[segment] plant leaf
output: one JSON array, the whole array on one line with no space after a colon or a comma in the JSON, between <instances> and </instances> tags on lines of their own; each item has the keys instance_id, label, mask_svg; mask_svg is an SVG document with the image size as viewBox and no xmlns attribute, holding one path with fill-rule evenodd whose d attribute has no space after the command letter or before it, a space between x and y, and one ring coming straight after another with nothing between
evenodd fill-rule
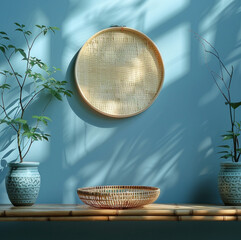
<instances>
[{"instance_id":1,"label":"plant leaf","mask_svg":"<svg viewBox=\"0 0 241 240\"><path fill-rule=\"evenodd\" d=\"M21 25L19 23L15 22L16 23L13 23L19 27L21 27Z\"/></svg>"},{"instance_id":2,"label":"plant leaf","mask_svg":"<svg viewBox=\"0 0 241 240\"><path fill-rule=\"evenodd\" d=\"M27 35L31 35L33 33L30 31L25 31L24 33Z\"/></svg>"},{"instance_id":3,"label":"plant leaf","mask_svg":"<svg viewBox=\"0 0 241 240\"><path fill-rule=\"evenodd\" d=\"M21 118L17 118L12 121L23 124L27 124L27 121Z\"/></svg>"},{"instance_id":4,"label":"plant leaf","mask_svg":"<svg viewBox=\"0 0 241 240\"><path fill-rule=\"evenodd\" d=\"M221 145L217 147L226 148L230 148L230 146L228 145Z\"/></svg>"},{"instance_id":5,"label":"plant leaf","mask_svg":"<svg viewBox=\"0 0 241 240\"><path fill-rule=\"evenodd\" d=\"M57 30L61 30L57 27L55 26L50 28L53 28L51 29Z\"/></svg>"},{"instance_id":6,"label":"plant leaf","mask_svg":"<svg viewBox=\"0 0 241 240\"><path fill-rule=\"evenodd\" d=\"M5 52L5 48L1 46L0 47L0 52L1 50L4 54Z\"/></svg>"},{"instance_id":7,"label":"plant leaf","mask_svg":"<svg viewBox=\"0 0 241 240\"><path fill-rule=\"evenodd\" d=\"M0 85L0 88L3 89L10 89L10 85L8 84L2 84L4 85Z\"/></svg>"},{"instance_id":8,"label":"plant leaf","mask_svg":"<svg viewBox=\"0 0 241 240\"><path fill-rule=\"evenodd\" d=\"M222 135L224 141L225 140L233 139L234 135L232 134L228 135Z\"/></svg>"},{"instance_id":9,"label":"plant leaf","mask_svg":"<svg viewBox=\"0 0 241 240\"><path fill-rule=\"evenodd\" d=\"M50 121L52 120L48 117L44 116L39 116L35 115L31 117L37 119L37 121L41 121L42 122L46 125L48 124L47 120Z\"/></svg>"},{"instance_id":10,"label":"plant leaf","mask_svg":"<svg viewBox=\"0 0 241 240\"><path fill-rule=\"evenodd\" d=\"M14 48L15 50L16 47L12 45L8 45L8 48Z\"/></svg>"},{"instance_id":11,"label":"plant leaf","mask_svg":"<svg viewBox=\"0 0 241 240\"><path fill-rule=\"evenodd\" d=\"M15 29L15 31L19 31L22 32L24 31L20 28L16 28L18 29Z\"/></svg>"},{"instance_id":12,"label":"plant leaf","mask_svg":"<svg viewBox=\"0 0 241 240\"><path fill-rule=\"evenodd\" d=\"M45 139L47 142L48 140L48 138L46 136L42 136L44 140Z\"/></svg>"},{"instance_id":13,"label":"plant leaf","mask_svg":"<svg viewBox=\"0 0 241 240\"><path fill-rule=\"evenodd\" d=\"M221 158L227 159L234 156L231 154L227 154L220 157Z\"/></svg>"},{"instance_id":14,"label":"plant leaf","mask_svg":"<svg viewBox=\"0 0 241 240\"><path fill-rule=\"evenodd\" d=\"M22 49L20 48L16 49L15 47L15 52L19 51L18 52L25 58L27 57L25 51Z\"/></svg>"},{"instance_id":15,"label":"plant leaf","mask_svg":"<svg viewBox=\"0 0 241 240\"><path fill-rule=\"evenodd\" d=\"M241 102L232 102L234 103L229 102L225 102L226 106L228 104L234 109L238 108L241 104Z\"/></svg>"},{"instance_id":16,"label":"plant leaf","mask_svg":"<svg viewBox=\"0 0 241 240\"><path fill-rule=\"evenodd\" d=\"M23 129L25 132L29 132L30 130L28 124L23 124Z\"/></svg>"}]
</instances>

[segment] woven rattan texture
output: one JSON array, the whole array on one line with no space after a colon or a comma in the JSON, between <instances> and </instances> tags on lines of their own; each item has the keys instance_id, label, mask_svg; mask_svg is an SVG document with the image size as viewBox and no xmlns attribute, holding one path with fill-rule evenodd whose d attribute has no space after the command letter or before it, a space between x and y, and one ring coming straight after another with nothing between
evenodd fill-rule
<instances>
[{"instance_id":1,"label":"woven rattan texture","mask_svg":"<svg viewBox=\"0 0 241 240\"><path fill-rule=\"evenodd\" d=\"M86 204L94 207L101 208L114 208L118 209L139 207L144 205L153 203L159 197L160 191L158 188L141 186L99 186L97 187L83 188L79 188L77 191L79 198Z\"/></svg>"},{"instance_id":2,"label":"woven rattan texture","mask_svg":"<svg viewBox=\"0 0 241 240\"><path fill-rule=\"evenodd\" d=\"M114 117L127 117L135 115L147 109L153 102L157 96L162 86L164 75L164 68L160 54L154 43L147 37L143 34L135 30L127 28L112 28L99 32L87 41L80 51L76 61L75 71L77 84L79 88L81 95L90 106L99 112L106 115Z\"/></svg>"}]
</instances>

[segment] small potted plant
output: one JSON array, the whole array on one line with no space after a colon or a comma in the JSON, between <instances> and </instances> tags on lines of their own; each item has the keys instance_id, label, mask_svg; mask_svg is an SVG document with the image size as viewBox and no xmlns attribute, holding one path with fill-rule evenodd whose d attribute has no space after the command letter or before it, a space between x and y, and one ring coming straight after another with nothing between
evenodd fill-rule
<instances>
[{"instance_id":1,"label":"small potted plant","mask_svg":"<svg viewBox=\"0 0 241 240\"><path fill-rule=\"evenodd\" d=\"M231 96L231 85L233 77L234 68L231 65L231 69L228 69L224 63L215 47L206 40L198 35L196 36L200 41L204 49L205 53L209 54L215 57L218 62L219 67L219 71L218 73L214 71L209 68L212 77L215 83L223 97L227 106L230 122L230 128L222 137L224 144L219 146L221 150L217 153L221 154L220 158L231 161L222 162L218 178L218 186L219 192L223 201L225 205L241 205L241 162L240 164L241 147L239 144L240 133L241 129L241 122L236 119L236 110L241 106L241 102L233 102Z\"/></svg>"},{"instance_id":2,"label":"small potted plant","mask_svg":"<svg viewBox=\"0 0 241 240\"><path fill-rule=\"evenodd\" d=\"M65 89L66 81L62 81L56 80L53 76L59 69L54 67L50 69L43 61L32 55L32 50L37 40L40 36L44 36L49 32L55 33L58 27L49 27L42 25L35 25L36 35L26 29L24 24L15 23L16 27L15 31L19 33L26 43L26 49L19 48L12 43L9 34L3 31L0 32L0 52L6 61L8 68L0 71L0 100L0 124L10 126L16 137L16 143L18 154L19 162L12 162L8 163L9 171L6 177L6 187L9 198L13 205L20 206L34 204L38 195L40 186L40 176L38 170L39 162L23 162L35 141L49 140L50 135L44 132L44 128L51 119L43 114L52 97L61 100L64 95L71 97L72 91ZM43 93L50 95L49 100L41 111L39 115L32 115L31 119L27 118L26 113L30 114L29 107L40 98ZM20 62L24 64L24 70L20 73L16 71L19 63L16 58L20 58Z\"/></svg>"}]
</instances>

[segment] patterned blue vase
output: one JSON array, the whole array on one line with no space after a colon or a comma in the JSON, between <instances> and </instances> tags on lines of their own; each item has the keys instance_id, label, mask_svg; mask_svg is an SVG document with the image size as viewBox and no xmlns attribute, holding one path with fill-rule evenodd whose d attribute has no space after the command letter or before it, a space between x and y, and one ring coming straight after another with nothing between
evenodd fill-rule
<instances>
[{"instance_id":1,"label":"patterned blue vase","mask_svg":"<svg viewBox=\"0 0 241 240\"><path fill-rule=\"evenodd\" d=\"M12 204L16 206L30 206L34 204L37 198L39 192L40 186L40 175L38 171L38 169L39 163L35 162L26 162L22 163L8 163L9 171L7 175L5 180L8 196Z\"/></svg>"},{"instance_id":2,"label":"patterned blue vase","mask_svg":"<svg viewBox=\"0 0 241 240\"><path fill-rule=\"evenodd\" d=\"M221 167L218 178L218 184L219 192L223 201L225 205L233 205L240 206L241 204L241 163L238 163L232 162L230 163L221 163Z\"/></svg>"}]
</instances>

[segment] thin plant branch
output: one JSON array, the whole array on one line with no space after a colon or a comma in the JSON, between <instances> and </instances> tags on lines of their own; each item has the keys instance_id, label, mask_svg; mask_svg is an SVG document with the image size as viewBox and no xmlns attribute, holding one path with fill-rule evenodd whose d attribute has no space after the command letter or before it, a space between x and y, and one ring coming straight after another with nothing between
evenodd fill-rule
<instances>
[{"instance_id":1,"label":"thin plant branch","mask_svg":"<svg viewBox=\"0 0 241 240\"><path fill-rule=\"evenodd\" d=\"M225 100L225 104L228 104L229 114L230 117L231 131L228 131L228 134L224 135L224 140L232 140L232 150L231 148L229 154L221 156L223 157L221 158L227 158L232 157L232 161L237 162L238 162L240 157L241 153L239 149L239 142L238 138L239 134L240 126L237 127L235 118L236 108L239 107L241 102L233 103L232 102L230 89L233 76L233 66L231 66L231 71L228 70L224 63L221 59L219 54L215 47L205 39L199 35L195 33L195 37L199 40L203 48L205 53L213 56L218 60L219 68L221 76L210 68L205 55L205 62L208 69L216 85L220 92L223 96ZM229 78L226 82L224 76L224 71L226 72ZM226 95L222 89L222 85L219 85L222 83L225 88L227 91ZM206 45L207 44L214 51L207 50ZM217 81L217 78L221 80L221 82ZM219 146L221 147L225 147L226 149L226 145L224 146ZM225 149L224 154L226 151Z\"/></svg>"},{"instance_id":2,"label":"thin plant branch","mask_svg":"<svg viewBox=\"0 0 241 240\"><path fill-rule=\"evenodd\" d=\"M4 93L4 90L2 90L1 95L2 105L1 106L4 112L7 119L10 119L7 113L5 106L4 99L4 95L3 97ZM19 131L17 129L12 123L10 124L13 129L17 132Z\"/></svg>"},{"instance_id":3,"label":"thin plant branch","mask_svg":"<svg viewBox=\"0 0 241 240\"><path fill-rule=\"evenodd\" d=\"M36 66L46 71L49 77L49 75L56 72L50 72L48 66L43 63L40 59L31 56L31 51L36 41L42 34L44 35L49 31L55 32L59 28L55 27L47 27L43 25L34 25L40 30L30 43L28 35L32 34L31 32L24 29L25 25L16 23L15 24L20 27L15 30L22 32L27 46L26 50L17 47L13 45L10 45L1 47L0 51L4 56L8 64L9 71L4 72L16 79L19 96L16 97L18 104L14 101L17 106L7 112L4 101L3 93L4 89L9 87L8 84L1 86L2 90L2 94L0 97L0 101L2 98L2 103L0 104L1 114L5 115L5 116L1 123L5 123L13 127L16 132L17 147L19 152L20 164L29 152L34 142L38 140L47 140L50 135L43 132L39 126L41 122L47 125L47 120L51 120L46 116L42 116L53 97L59 100L65 95L69 97L73 94L70 90L65 90L63 86L68 82L64 81L59 81L53 78L46 79L48 83L35 86L35 80L39 78L39 79L43 80L41 73L37 72L32 72L33 67ZM37 97L44 89L50 90L51 97L46 103L43 109L41 116L31 116L37 121L36 124L29 124L28 121L23 118L26 110L36 99ZM16 67L10 59L18 51L26 62L26 69L23 75L23 77L15 71ZM29 79L31 92L24 94L25 86ZM0 31L0 39L11 39L2 37L1 36L7 34ZM30 140L25 141L26 137ZM31 127L31 125L35 125L35 127ZM32 90L32 86L35 88Z\"/></svg>"},{"instance_id":4,"label":"thin plant branch","mask_svg":"<svg viewBox=\"0 0 241 240\"><path fill-rule=\"evenodd\" d=\"M25 33L23 32L24 37L27 45L28 49L30 48L28 40Z\"/></svg>"},{"instance_id":5,"label":"thin plant branch","mask_svg":"<svg viewBox=\"0 0 241 240\"><path fill-rule=\"evenodd\" d=\"M4 55L10 67L12 72L15 77L15 79L16 79L19 86L20 88L21 85L19 80L17 76L11 63L10 60L6 55L5 53Z\"/></svg>"},{"instance_id":6,"label":"thin plant branch","mask_svg":"<svg viewBox=\"0 0 241 240\"><path fill-rule=\"evenodd\" d=\"M23 160L25 158L31 148L32 145L34 141L32 138L31 140L27 150L26 151L22 158Z\"/></svg>"},{"instance_id":7,"label":"thin plant branch","mask_svg":"<svg viewBox=\"0 0 241 240\"><path fill-rule=\"evenodd\" d=\"M24 111L32 101L36 98L38 94L44 90L44 88L41 89L33 95L29 101L28 101L24 107Z\"/></svg>"}]
</instances>

